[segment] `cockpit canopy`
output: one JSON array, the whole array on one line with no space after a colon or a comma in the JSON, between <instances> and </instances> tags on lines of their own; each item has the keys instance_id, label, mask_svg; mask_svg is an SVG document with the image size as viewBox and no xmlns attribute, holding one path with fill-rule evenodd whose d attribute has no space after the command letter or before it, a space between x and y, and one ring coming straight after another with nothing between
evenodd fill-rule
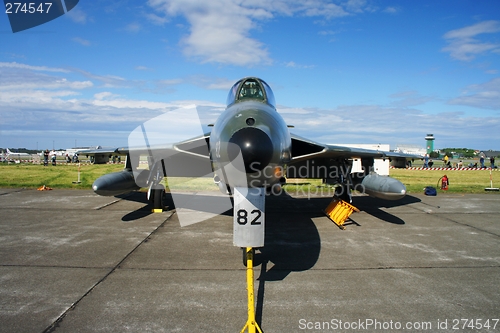
<instances>
[{"instance_id":1,"label":"cockpit canopy","mask_svg":"<svg viewBox=\"0 0 500 333\"><path fill-rule=\"evenodd\" d=\"M274 95L271 89L267 83L262 80L258 78L253 77L251 78L247 78L240 80L233 85L229 92L227 100L227 104L228 106L234 103L251 100L261 101L270 105L275 108L275 104Z\"/></svg>"}]
</instances>

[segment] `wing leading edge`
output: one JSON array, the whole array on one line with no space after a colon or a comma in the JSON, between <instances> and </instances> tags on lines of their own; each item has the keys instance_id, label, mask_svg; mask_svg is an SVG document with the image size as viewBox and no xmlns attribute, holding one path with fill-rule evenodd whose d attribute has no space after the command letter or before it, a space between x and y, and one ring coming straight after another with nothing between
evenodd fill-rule
<instances>
[{"instance_id":1,"label":"wing leading edge","mask_svg":"<svg viewBox=\"0 0 500 333\"><path fill-rule=\"evenodd\" d=\"M406 159L421 159L423 156L383 151L334 145L327 144L323 144L301 137L297 135L291 134L292 142L292 164L307 160L319 158L341 158L345 159L360 158L372 158L383 159L387 158Z\"/></svg>"}]
</instances>

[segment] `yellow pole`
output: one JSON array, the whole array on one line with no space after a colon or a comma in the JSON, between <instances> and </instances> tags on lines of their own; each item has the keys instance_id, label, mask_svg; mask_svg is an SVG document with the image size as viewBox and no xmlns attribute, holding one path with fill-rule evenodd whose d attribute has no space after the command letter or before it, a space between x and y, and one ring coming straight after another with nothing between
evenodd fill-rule
<instances>
[{"instance_id":1,"label":"yellow pole","mask_svg":"<svg viewBox=\"0 0 500 333\"><path fill-rule=\"evenodd\" d=\"M248 333L256 333L256 330L261 333L263 333L259 326L256 322L255 317L254 289L254 285L253 262L253 249L250 247L246 247L246 258L247 266L246 270L247 274L247 286L248 308L248 318L246 324L240 333L243 333L248 327Z\"/></svg>"}]
</instances>

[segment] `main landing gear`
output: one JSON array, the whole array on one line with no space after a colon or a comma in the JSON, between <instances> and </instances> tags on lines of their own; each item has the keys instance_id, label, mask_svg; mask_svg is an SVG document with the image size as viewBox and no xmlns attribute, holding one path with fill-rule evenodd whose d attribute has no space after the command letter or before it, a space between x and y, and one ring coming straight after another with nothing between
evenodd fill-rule
<instances>
[{"instance_id":1,"label":"main landing gear","mask_svg":"<svg viewBox=\"0 0 500 333\"><path fill-rule=\"evenodd\" d=\"M159 184L154 188L150 189L149 199L151 202L153 206L152 211L154 213L159 213L163 212L165 208L164 204L165 188L163 185Z\"/></svg>"}]
</instances>

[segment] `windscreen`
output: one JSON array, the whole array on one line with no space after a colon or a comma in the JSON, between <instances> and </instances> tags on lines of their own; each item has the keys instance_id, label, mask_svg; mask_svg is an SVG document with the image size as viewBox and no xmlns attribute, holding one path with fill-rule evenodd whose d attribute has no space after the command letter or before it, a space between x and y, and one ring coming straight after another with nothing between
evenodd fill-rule
<instances>
[{"instance_id":1,"label":"windscreen","mask_svg":"<svg viewBox=\"0 0 500 333\"><path fill-rule=\"evenodd\" d=\"M275 102L274 95L271 89L267 83L257 78L248 78L239 81L233 85L229 92L227 99L227 105L230 105L236 102L239 102L247 100L259 100L263 102L267 103L274 107L275 107Z\"/></svg>"}]
</instances>

